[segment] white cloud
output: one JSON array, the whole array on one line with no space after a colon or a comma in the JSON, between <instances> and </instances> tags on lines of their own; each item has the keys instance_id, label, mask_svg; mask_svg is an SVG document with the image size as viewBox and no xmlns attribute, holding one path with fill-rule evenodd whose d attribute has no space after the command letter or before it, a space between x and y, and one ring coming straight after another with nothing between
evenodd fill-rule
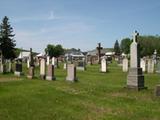
<instances>
[{"instance_id":1,"label":"white cloud","mask_svg":"<svg viewBox=\"0 0 160 120\"><path fill-rule=\"evenodd\" d=\"M18 22L31 21L42 21L55 20L61 19L62 17L55 16L55 12L51 11L47 14L39 15L25 16L24 18L23 16L21 17L12 18L12 22Z\"/></svg>"}]
</instances>

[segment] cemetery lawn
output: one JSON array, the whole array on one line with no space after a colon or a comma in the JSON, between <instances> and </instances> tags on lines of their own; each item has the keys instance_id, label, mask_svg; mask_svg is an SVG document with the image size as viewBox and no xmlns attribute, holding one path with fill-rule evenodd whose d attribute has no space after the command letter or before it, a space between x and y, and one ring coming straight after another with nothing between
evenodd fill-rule
<instances>
[{"instance_id":1,"label":"cemetery lawn","mask_svg":"<svg viewBox=\"0 0 160 120\"><path fill-rule=\"evenodd\" d=\"M73 83L65 81L66 71L61 68L63 68L61 65L60 69L56 69L55 73L56 77L56 81L47 81L38 79L38 71L36 72L37 78L30 80L24 76L20 78L16 78L13 74L0 75L0 120L160 120L160 98L154 97L154 89L156 84L160 83L160 75L156 74L145 74L145 84L148 88L147 90L143 90L139 92L125 89L127 73L123 73L120 67L117 67L116 63L112 63L109 67L109 73L99 73L99 65L87 66L87 71L78 71L77 76L80 82Z\"/></svg>"}]
</instances>

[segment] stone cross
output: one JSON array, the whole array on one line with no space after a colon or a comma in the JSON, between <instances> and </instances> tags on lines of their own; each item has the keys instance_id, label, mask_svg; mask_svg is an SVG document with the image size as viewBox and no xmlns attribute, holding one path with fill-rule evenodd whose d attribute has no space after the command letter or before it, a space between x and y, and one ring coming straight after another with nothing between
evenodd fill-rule
<instances>
[{"instance_id":1,"label":"stone cross","mask_svg":"<svg viewBox=\"0 0 160 120\"><path fill-rule=\"evenodd\" d=\"M33 56L32 49L32 48L30 48L30 53L29 60L29 64L30 66L34 66Z\"/></svg>"},{"instance_id":2,"label":"stone cross","mask_svg":"<svg viewBox=\"0 0 160 120\"><path fill-rule=\"evenodd\" d=\"M139 34L136 30L133 34L133 42L137 42L137 38L139 35Z\"/></svg>"},{"instance_id":3,"label":"stone cross","mask_svg":"<svg viewBox=\"0 0 160 120\"><path fill-rule=\"evenodd\" d=\"M98 62L100 65L101 60L100 62L101 52L101 51L103 48L102 46L101 48L101 43L98 43L98 48L97 46L98 54Z\"/></svg>"}]
</instances>

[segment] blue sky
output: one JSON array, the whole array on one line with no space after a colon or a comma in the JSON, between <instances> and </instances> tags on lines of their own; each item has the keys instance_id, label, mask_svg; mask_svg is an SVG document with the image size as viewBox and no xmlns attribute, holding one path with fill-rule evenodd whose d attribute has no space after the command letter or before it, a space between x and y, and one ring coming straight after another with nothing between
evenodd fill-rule
<instances>
[{"instance_id":1,"label":"blue sky","mask_svg":"<svg viewBox=\"0 0 160 120\"><path fill-rule=\"evenodd\" d=\"M137 30L141 35L160 35L160 18L159 14L160 8L160 0L0 0L0 17L1 21L5 15L9 17L11 25L13 26L14 30L17 47L28 49L31 47L36 51L39 52L43 51L47 44L62 44L66 48L79 48L84 51L94 49L97 45L98 42L101 42L103 47L113 47L116 40L120 40L126 37L132 37L133 30Z\"/></svg>"}]
</instances>

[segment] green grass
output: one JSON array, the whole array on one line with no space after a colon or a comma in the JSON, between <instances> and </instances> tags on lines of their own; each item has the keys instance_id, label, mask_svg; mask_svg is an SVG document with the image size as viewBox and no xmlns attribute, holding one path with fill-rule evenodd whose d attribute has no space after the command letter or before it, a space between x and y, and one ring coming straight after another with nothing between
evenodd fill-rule
<instances>
[{"instance_id":1,"label":"green grass","mask_svg":"<svg viewBox=\"0 0 160 120\"><path fill-rule=\"evenodd\" d=\"M119 67L114 63L109 66L109 73L99 73L99 65L87 66L87 71L78 71L77 74L79 81L75 83L65 81L66 71L61 68L55 70L56 81L47 81L38 79L38 69L36 69L36 78L32 80L27 79L25 76L18 78L11 74L0 75L0 120L160 120L160 98L154 97L154 91L155 85L159 83L160 79L159 74L145 74L145 84L148 88L147 90L143 90L139 92L125 89L126 83L126 79L127 73L123 73L120 67ZM27 71L27 69L24 70ZM27 72L24 73L27 74Z\"/></svg>"}]
</instances>

